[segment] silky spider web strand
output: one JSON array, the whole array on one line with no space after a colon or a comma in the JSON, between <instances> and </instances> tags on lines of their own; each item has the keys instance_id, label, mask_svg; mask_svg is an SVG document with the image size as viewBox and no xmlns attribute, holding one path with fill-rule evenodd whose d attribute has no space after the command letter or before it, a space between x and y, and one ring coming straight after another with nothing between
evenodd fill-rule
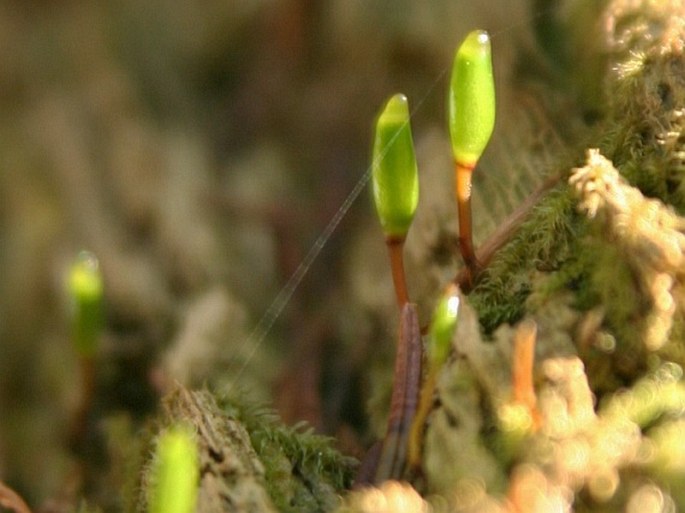
<instances>
[{"instance_id":1,"label":"silky spider web strand","mask_svg":"<svg viewBox=\"0 0 685 513\"><path fill-rule=\"evenodd\" d=\"M370 179L373 162L360 178L303 259L266 310L249 335L241 344L235 354L240 354L240 348L252 346L245 360L226 389L227 395L231 391L257 352L266 337L280 316L311 267L318 257L323 248L331 237ZM425 94L412 110L407 123L411 120L432 93L436 86L450 70L450 66L445 66L428 88ZM499 38L504 34L544 14L545 10L541 9L524 22L513 24L505 28L491 33L491 39ZM388 151L388 147L394 142L394 137L388 144L380 156L381 160Z\"/></svg>"},{"instance_id":2,"label":"silky spider web strand","mask_svg":"<svg viewBox=\"0 0 685 513\"><path fill-rule=\"evenodd\" d=\"M230 392L254 356L275 323L278 319L318 256L365 187L370 179L374 161L367 168L319 236L315 241L308 252L262 316L242 345L253 345L246 359L227 388L227 392ZM402 128L408 124L450 68L445 67L431 84L424 95L411 112L409 118L404 124ZM400 132L399 130L388 143L378 158L382 160Z\"/></svg>"}]
</instances>

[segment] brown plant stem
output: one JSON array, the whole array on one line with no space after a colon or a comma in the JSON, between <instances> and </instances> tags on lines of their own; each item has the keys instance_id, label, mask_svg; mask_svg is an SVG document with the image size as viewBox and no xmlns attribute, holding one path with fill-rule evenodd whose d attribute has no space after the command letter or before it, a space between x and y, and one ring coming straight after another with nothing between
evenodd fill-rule
<instances>
[{"instance_id":1,"label":"brown plant stem","mask_svg":"<svg viewBox=\"0 0 685 513\"><path fill-rule=\"evenodd\" d=\"M465 164L457 161L455 164L455 193L457 201L459 230L459 245L461 254L466 267L466 280L470 288L478 273L481 268L475 253L473 242L471 210L471 201L472 175L475 165Z\"/></svg>"},{"instance_id":2,"label":"brown plant stem","mask_svg":"<svg viewBox=\"0 0 685 513\"><path fill-rule=\"evenodd\" d=\"M481 270L487 268L496 252L506 244L520 227L533 208L539 201L543 197L545 193L558 184L562 177L561 175L555 175L548 178L515 209L497 228L483 244L477 249L475 258L479 265ZM468 292L475 283L477 276L473 276L469 268L465 267L458 272L453 281L457 285L464 291Z\"/></svg>"},{"instance_id":3,"label":"brown plant stem","mask_svg":"<svg viewBox=\"0 0 685 513\"><path fill-rule=\"evenodd\" d=\"M94 357L80 357L79 360L81 379L82 393L79 405L74 414L69 440L72 447L78 452L82 443L86 438L88 427L88 420L92 407L95 395L96 379L96 367Z\"/></svg>"}]
</instances>

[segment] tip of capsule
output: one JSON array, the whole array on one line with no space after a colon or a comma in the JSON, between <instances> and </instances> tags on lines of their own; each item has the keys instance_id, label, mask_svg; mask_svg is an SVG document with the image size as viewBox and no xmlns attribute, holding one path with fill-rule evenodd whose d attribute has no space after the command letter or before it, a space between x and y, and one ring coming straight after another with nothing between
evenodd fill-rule
<instances>
[{"instance_id":1,"label":"tip of capsule","mask_svg":"<svg viewBox=\"0 0 685 513\"><path fill-rule=\"evenodd\" d=\"M391 97L386 104L381 115L381 123L403 123L409 118L408 98L403 94L399 93Z\"/></svg>"},{"instance_id":2,"label":"tip of capsule","mask_svg":"<svg viewBox=\"0 0 685 513\"><path fill-rule=\"evenodd\" d=\"M481 30L475 30L468 34L458 51L463 55L469 58L473 58L477 55L490 54L490 37L487 31Z\"/></svg>"},{"instance_id":3,"label":"tip of capsule","mask_svg":"<svg viewBox=\"0 0 685 513\"><path fill-rule=\"evenodd\" d=\"M78 256L75 263L72 266L69 273L68 284L71 294L80 298L93 297L99 297L102 293L103 284L97 257L93 254L83 250Z\"/></svg>"},{"instance_id":4,"label":"tip of capsule","mask_svg":"<svg viewBox=\"0 0 685 513\"><path fill-rule=\"evenodd\" d=\"M394 104L398 105L407 104L408 100L406 96L402 93L397 93L391 97L388 101L388 104Z\"/></svg>"}]
</instances>

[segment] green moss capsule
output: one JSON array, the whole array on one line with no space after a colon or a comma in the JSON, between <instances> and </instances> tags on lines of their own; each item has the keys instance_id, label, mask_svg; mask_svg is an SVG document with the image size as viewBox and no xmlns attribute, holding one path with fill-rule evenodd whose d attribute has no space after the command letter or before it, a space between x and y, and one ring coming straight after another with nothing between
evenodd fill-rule
<instances>
[{"instance_id":1,"label":"green moss capsule","mask_svg":"<svg viewBox=\"0 0 685 513\"><path fill-rule=\"evenodd\" d=\"M160 435L157 443L151 475L151 487L149 491L149 513L192 513L195 509L197 497L199 470L198 453L195 438L190 429L184 426L175 426Z\"/></svg>"},{"instance_id":2,"label":"green moss capsule","mask_svg":"<svg viewBox=\"0 0 685 513\"><path fill-rule=\"evenodd\" d=\"M456 53L451 76L448 100L449 127L454 158L459 164L473 168L486 147L493 131L495 119L495 91L492 66L490 37L484 30L470 32Z\"/></svg>"},{"instance_id":3,"label":"green moss capsule","mask_svg":"<svg viewBox=\"0 0 685 513\"><path fill-rule=\"evenodd\" d=\"M409 111L407 98L401 94L397 94L389 99L377 120L373 152L372 174L373 192L377 212L387 238L404 239L415 214L419 193L417 165L411 132Z\"/></svg>"},{"instance_id":4,"label":"green moss capsule","mask_svg":"<svg viewBox=\"0 0 685 513\"><path fill-rule=\"evenodd\" d=\"M451 345L452 339L457 323L460 302L460 298L456 287L450 287L440 300L434 310L430 328L430 336L427 350L430 368L435 369L439 368L447 359Z\"/></svg>"},{"instance_id":5,"label":"green moss capsule","mask_svg":"<svg viewBox=\"0 0 685 513\"><path fill-rule=\"evenodd\" d=\"M439 372L448 357L458 318L460 301L459 290L456 285L451 285L439 301L433 313L427 347L427 370L420 394L418 407L410 431L408 449L408 467L415 470L421 468L422 458L423 434L426 420L433 407L435 390Z\"/></svg>"},{"instance_id":6,"label":"green moss capsule","mask_svg":"<svg viewBox=\"0 0 685 513\"><path fill-rule=\"evenodd\" d=\"M68 280L68 289L72 302L72 333L74 346L79 356L89 358L95 354L103 322L103 282L97 258L90 252L82 251L78 256L76 261L70 269Z\"/></svg>"}]
</instances>

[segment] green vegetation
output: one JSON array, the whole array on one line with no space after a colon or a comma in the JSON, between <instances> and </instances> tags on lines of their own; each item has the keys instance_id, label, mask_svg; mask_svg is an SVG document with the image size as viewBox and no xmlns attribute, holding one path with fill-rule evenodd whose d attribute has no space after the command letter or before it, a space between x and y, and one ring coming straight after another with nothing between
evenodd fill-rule
<instances>
[{"instance_id":1,"label":"green vegetation","mask_svg":"<svg viewBox=\"0 0 685 513\"><path fill-rule=\"evenodd\" d=\"M311 13L296 1L231 5L216 0L182 10L164 0L90 5L79 0L43 10L12 0L0 9L0 105L9 118L0 130L0 150L10 164L0 178L0 262L3 266L0 301L0 506L24 513L41 510L174 513L227 511L298 512L459 511L463 513L676 511L685 509L685 179L685 39L683 2L646 0L497 1L482 6L483 18L459 15L473 4L436 1L401 9L384 0L351 4L336 0ZM387 417L397 316L379 234L387 239L396 299L406 326L399 339L425 345L424 370L405 365L401 418L392 465L407 482L388 481L363 490L350 490L364 451ZM405 90L418 113L412 118L405 95L390 96L376 118L371 177L382 233L365 204L350 210L368 159L369 121L388 91ZM337 234L315 239L323 261L300 257L332 214L336 224L349 211ZM527 335L524 384L515 357L523 333ZM449 83L438 78L462 34ZM253 322L276 295L280 306L252 331ZM66 257L80 247L92 248L99 260L85 252L71 268ZM497 79L497 128L493 131L495 113L493 68ZM422 394L413 422L411 393ZM443 95L448 88L447 131ZM491 35L468 29L487 25Z\"/></svg>"},{"instance_id":2,"label":"green vegetation","mask_svg":"<svg viewBox=\"0 0 685 513\"><path fill-rule=\"evenodd\" d=\"M177 425L165 431L159 436L150 473L149 504L148 513L192 513L196 507L199 472L199 462L194 434L189 430L187 426Z\"/></svg>"},{"instance_id":3,"label":"green vegetation","mask_svg":"<svg viewBox=\"0 0 685 513\"><path fill-rule=\"evenodd\" d=\"M418 171L411 132L410 117L407 98L403 95L397 94L390 98L384 107L377 120L373 147L372 176L373 193L377 212L386 238L405 239L415 214L419 196Z\"/></svg>"},{"instance_id":4,"label":"green vegetation","mask_svg":"<svg viewBox=\"0 0 685 513\"><path fill-rule=\"evenodd\" d=\"M427 354L429 366L431 369L440 367L446 360L450 352L452 340L458 319L460 297L455 289L450 287L443 295L440 299L432 315L427 348Z\"/></svg>"},{"instance_id":5,"label":"green vegetation","mask_svg":"<svg viewBox=\"0 0 685 513\"><path fill-rule=\"evenodd\" d=\"M495 89L492 65L492 57L490 37L485 31L479 30L469 33L456 52L452 69L448 99L448 121L453 153L456 163L472 169L481 157L491 137L495 123Z\"/></svg>"},{"instance_id":6,"label":"green vegetation","mask_svg":"<svg viewBox=\"0 0 685 513\"><path fill-rule=\"evenodd\" d=\"M68 279L68 287L72 302L72 328L74 349L81 358L92 358L96 353L98 346L98 340L101 334L103 325L103 283L98 261L94 254L85 251L80 253L76 261L71 267Z\"/></svg>"}]
</instances>

